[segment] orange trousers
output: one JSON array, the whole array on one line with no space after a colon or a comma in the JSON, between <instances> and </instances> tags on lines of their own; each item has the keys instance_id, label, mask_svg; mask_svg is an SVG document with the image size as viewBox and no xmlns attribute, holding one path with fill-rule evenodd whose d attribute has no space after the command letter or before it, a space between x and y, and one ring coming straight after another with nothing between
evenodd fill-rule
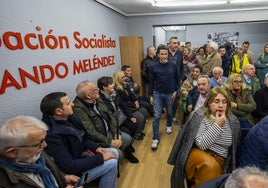
<instances>
[{"instance_id":1,"label":"orange trousers","mask_svg":"<svg viewBox=\"0 0 268 188\"><path fill-rule=\"evenodd\" d=\"M191 187L192 188L194 188L204 182L208 180L219 176L223 174L224 172L223 168L224 162L224 158L220 156L216 155L211 155L211 154L199 149L194 147L195 148L192 148L190 152L187 160L185 166L185 172L187 180L190 181Z\"/></svg>"}]
</instances>

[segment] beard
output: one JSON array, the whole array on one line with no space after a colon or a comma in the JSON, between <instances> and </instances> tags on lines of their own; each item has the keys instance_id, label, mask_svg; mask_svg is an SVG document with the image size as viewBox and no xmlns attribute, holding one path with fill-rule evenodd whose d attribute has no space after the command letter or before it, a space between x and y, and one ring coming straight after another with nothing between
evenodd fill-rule
<instances>
[{"instance_id":1,"label":"beard","mask_svg":"<svg viewBox=\"0 0 268 188\"><path fill-rule=\"evenodd\" d=\"M40 157L41 153L39 153L35 155L31 158L27 159L25 159L23 155L18 155L17 159L14 161L17 163L22 163L31 164L35 164L36 162Z\"/></svg>"}]
</instances>

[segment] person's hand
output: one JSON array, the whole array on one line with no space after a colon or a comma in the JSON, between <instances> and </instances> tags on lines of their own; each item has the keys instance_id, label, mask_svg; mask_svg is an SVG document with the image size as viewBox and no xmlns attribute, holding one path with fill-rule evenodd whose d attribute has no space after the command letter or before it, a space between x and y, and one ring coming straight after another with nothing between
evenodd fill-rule
<instances>
[{"instance_id":1,"label":"person's hand","mask_svg":"<svg viewBox=\"0 0 268 188\"><path fill-rule=\"evenodd\" d=\"M136 123L137 121L135 117L132 117L131 119L132 123Z\"/></svg>"},{"instance_id":2,"label":"person's hand","mask_svg":"<svg viewBox=\"0 0 268 188\"><path fill-rule=\"evenodd\" d=\"M115 134L114 137L114 139L117 139L122 140L122 138L120 134Z\"/></svg>"},{"instance_id":3,"label":"person's hand","mask_svg":"<svg viewBox=\"0 0 268 188\"><path fill-rule=\"evenodd\" d=\"M104 161L114 158L116 158L116 154L112 151L107 151L104 153L103 154Z\"/></svg>"},{"instance_id":4,"label":"person's hand","mask_svg":"<svg viewBox=\"0 0 268 188\"><path fill-rule=\"evenodd\" d=\"M227 118L226 117L225 112L222 110L216 110L215 122L218 126L222 127L225 123Z\"/></svg>"},{"instance_id":5,"label":"person's hand","mask_svg":"<svg viewBox=\"0 0 268 188\"><path fill-rule=\"evenodd\" d=\"M136 101L135 102L135 108L138 109L140 108L140 105L138 100Z\"/></svg>"},{"instance_id":6,"label":"person's hand","mask_svg":"<svg viewBox=\"0 0 268 188\"><path fill-rule=\"evenodd\" d=\"M66 175L64 176L66 184L67 185L66 188L73 188L73 186L75 183L76 182L81 178L75 175Z\"/></svg>"},{"instance_id":7,"label":"person's hand","mask_svg":"<svg viewBox=\"0 0 268 188\"><path fill-rule=\"evenodd\" d=\"M150 99L150 104L153 105L153 97L151 95L149 99Z\"/></svg>"},{"instance_id":8,"label":"person's hand","mask_svg":"<svg viewBox=\"0 0 268 188\"><path fill-rule=\"evenodd\" d=\"M101 153L101 154L106 152L106 149L101 147L100 147L96 149L96 153Z\"/></svg>"},{"instance_id":9,"label":"person's hand","mask_svg":"<svg viewBox=\"0 0 268 188\"><path fill-rule=\"evenodd\" d=\"M221 76L216 80L219 85L222 85L222 77Z\"/></svg>"},{"instance_id":10,"label":"person's hand","mask_svg":"<svg viewBox=\"0 0 268 188\"><path fill-rule=\"evenodd\" d=\"M231 107L233 108L237 108L237 103L233 102L231 102Z\"/></svg>"},{"instance_id":11,"label":"person's hand","mask_svg":"<svg viewBox=\"0 0 268 188\"><path fill-rule=\"evenodd\" d=\"M187 108L188 112L190 113L192 111L193 105L188 105Z\"/></svg>"},{"instance_id":12,"label":"person's hand","mask_svg":"<svg viewBox=\"0 0 268 188\"><path fill-rule=\"evenodd\" d=\"M174 93L173 91L172 97L171 97L173 101L174 101L177 95L177 91L175 91Z\"/></svg>"},{"instance_id":13,"label":"person's hand","mask_svg":"<svg viewBox=\"0 0 268 188\"><path fill-rule=\"evenodd\" d=\"M122 141L119 139L114 139L113 141L112 139L111 146L118 148L120 148L122 144Z\"/></svg>"}]
</instances>

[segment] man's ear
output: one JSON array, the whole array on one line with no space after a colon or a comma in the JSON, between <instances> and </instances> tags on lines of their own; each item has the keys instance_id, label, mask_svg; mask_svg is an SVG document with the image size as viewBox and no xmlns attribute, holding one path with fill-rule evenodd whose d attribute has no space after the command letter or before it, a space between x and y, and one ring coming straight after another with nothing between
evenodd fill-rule
<instances>
[{"instance_id":1,"label":"man's ear","mask_svg":"<svg viewBox=\"0 0 268 188\"><path fill-rule=\"evenodd\" d=\"M61 115L62 111L62 109L60 108L56 108L55 111L55 113L53 114L57 115Z\"/></svg>"},{"instance_id":2,"label":"man's ear","mask_svg":"<svg viewBox=\"0 0 268 188\"><path fill-rule=\"evenodd\" d=\"M11 159L15 159L17 155L18 151L16 148L12 147L8 148L4 151L5 156Z\"/></svg>"},{"instance_id":3,"label":"man's ear","mask_svg":"<svg viewBox=\"0 0 268 188\"><path fill-rule=\"evenodd\" d=\"M91 97L91 96L89 92L85 94L85 99L89 99L90 101Z\"/></svg>"}]
</instances>

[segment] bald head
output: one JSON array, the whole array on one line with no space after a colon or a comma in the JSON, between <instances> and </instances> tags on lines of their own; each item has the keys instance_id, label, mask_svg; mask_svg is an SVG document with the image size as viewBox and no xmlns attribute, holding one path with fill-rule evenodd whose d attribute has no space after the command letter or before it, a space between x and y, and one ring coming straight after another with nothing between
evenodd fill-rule
<instances>
[{"instance_id":1,"label":"bald head","mask_svg":"<svg viewBox=\"0 0 268 188\"><path fill-rule=\"evenodd\" d=\"M77 85L76 90L77 97L80 97L78 98L89 100L91 102L95 101L99 96L99 88L94 83L87 80L81 82Z\"/></svg>"}]
</instances>

